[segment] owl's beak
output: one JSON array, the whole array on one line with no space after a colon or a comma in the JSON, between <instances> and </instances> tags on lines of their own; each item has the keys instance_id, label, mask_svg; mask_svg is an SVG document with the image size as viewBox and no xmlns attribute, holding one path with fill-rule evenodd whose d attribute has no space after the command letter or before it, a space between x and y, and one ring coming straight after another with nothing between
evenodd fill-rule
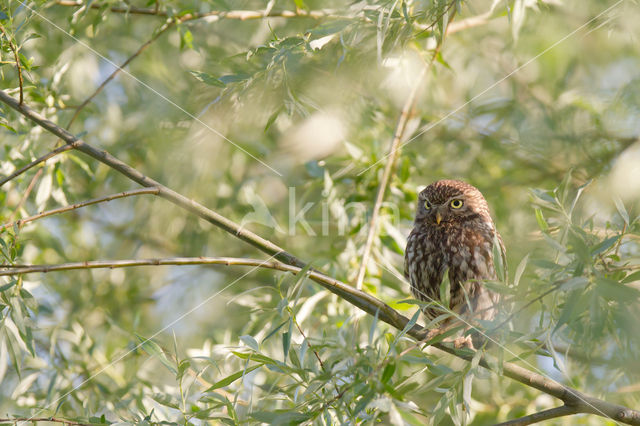
<instances>
[{"instance_id":1,"label":"owl's beak","mask_svg":"<svg viewBox=\"0 0 640 426\"><path fill-rule=\"evenodd\" d=\"M440 212L438 212L440 211L436 212L436 223L439 225L442 220L442 216Z\"/></svg>"}]
</instances>

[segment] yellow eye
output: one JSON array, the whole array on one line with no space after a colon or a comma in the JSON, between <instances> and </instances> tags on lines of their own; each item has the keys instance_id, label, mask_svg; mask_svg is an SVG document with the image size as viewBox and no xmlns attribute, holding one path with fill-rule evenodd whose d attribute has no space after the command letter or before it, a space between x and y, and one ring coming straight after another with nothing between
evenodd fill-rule
<instances>
[{"instance_id":1,"label":"yellow eye","mask_svg":"<svg viewBox=\"0 0 640 426\"><path fill-rule=\"evenodd\" d=\"M431 205L429 201L427 199L424 204L425 208L428 210L430 210L431 209Z\"/></svg>"},{"instance_id":2,"label":"yellow eye","mask_svg":"<svg viewBox=\"0 0 640 426\"><path fill-rule=\"evenodd\" d=\"M450 204L452 208L457 209L461 208L463 205L463 201L459 199L453 199Z\"/></svg>"}]
</instances>

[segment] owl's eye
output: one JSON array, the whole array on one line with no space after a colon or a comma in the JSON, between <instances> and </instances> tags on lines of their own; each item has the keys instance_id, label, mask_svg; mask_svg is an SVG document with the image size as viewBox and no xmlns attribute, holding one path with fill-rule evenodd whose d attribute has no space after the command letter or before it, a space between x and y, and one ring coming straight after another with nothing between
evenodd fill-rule
<instances>
[{"instance_id":1,"label":"owl's eye","mask_svg":"<svg viewBox=\"0 0 640 426\"><path fill-rule=\"evenodd\" d=\"M425 209L430 210L431 208L431 203L427 200L425 200L424 207L425 205Z\"/></svg>"},{"instance_id":2,"label":"owl's eye","mask_svg":"<svg viewBox=\"0 0 640 426\"><path fill-rule=\"evenodd\" d=\"M457 209L461 208L463 205L463 201L459 199L453 199L450 204L452 208Z\"/></svg>"}]
</instances>

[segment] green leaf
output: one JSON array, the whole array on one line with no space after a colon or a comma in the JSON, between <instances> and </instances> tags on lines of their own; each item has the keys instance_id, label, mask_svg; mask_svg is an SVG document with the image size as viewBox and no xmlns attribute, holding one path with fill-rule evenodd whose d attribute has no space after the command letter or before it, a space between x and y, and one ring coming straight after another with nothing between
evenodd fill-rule
<instances>
[{"instance_id":1,"label":"green leaf","mask_svg":"<svg viewBox=\"0 0 640 426\"><path fill-rule=\"evenodd\" d=\"M12 278L10 282L0 286L0 293L5 291L11 288L15 285L16 285L17 281L15 278Z\"/></svg>"},{"instance_id":2,"label":"green leaf","mask_svg":"<svg viewBox=\"0 0 640 426\"><path fill-rule=\"evenodd\" d=\"M288 355L291 341L291 339L292 323L294 322L290 318L288 331L283 333L282 343L284 358L285 362Z\"/></svg>"},{"instance_id":3,"label":"green leaf","mask_svg":"<svg viewBox=\"0 0 640 426\"><path fill-rule=\"evenodd\" d=\"M190 361L185 359L185 360L180 361L179 366L178 364L177 380L179 380L183 377L185 372L189 369L191 365Z\"/></svg>"},{"instance_id":4,"label":"green leaf","mask_svg":"<svg viewBox=\"0 0 640 426\"><path fill-rule=\"evenodd\" d=\"M529 258L529 254L527 254L521 261L516 269L514 279L513 285L517 287L519 282L526 267Z\"/></svg>"},{"instance_id":5,"label":"green leaf","mask_svg":"<svg viewBox=\"0 0 640 426\"><path fill-rule=\"evenodd\" d=\"M633 303L640 298L640 290L605 278L596 278L596 291L603 299L627 303Z\"/></svg>"},{"instance_id":6,"label":"green leaf","mask_svg":"<svg viewBox=\"0 0 640 426\"><path fill-rule=\"evenodd\" d=\"M368 339L368 343L371 347L375 334L376 331L379 318L379 309L380 308L376 309L376 312L370 327L369 330Z\"/></svg>"},{"instance_id":7,"label":"green leaf","mask_svg":"<svg viewBox=\"0 0 640 426\"><path fill-rule=\"evenodd\" d=\"M331 21L320 25L310 30L309 33L313 38L318 38L326 36L337 33L343 30L350 25L354 21L348 19L337 20Z\"/></svg>"},{"instance_id":8,"label":"green leaf","mask_svg":"<svg viewBox=\"0 0 640 426\"><path fill-rule=\"evenodd\" d=\"M400 338L402 338L416 323L418 319L421 312L420 310L417 310L412 317L405 326L401 332L397 335L395 339L394 344L398 342Z\"/></svg>"},{"instance_id":9,"label":"green leaf","mask_svg":"<svg viewBox=\"0 0 640 426\"><path fill-rule=\"evenodd\" d=\"M146 339L141 336L136 334L136 336L140 341L139 345L145 352L151 356L156 358L168 369L175 375L178 373L175 364L171 361L170 361L161 347L153 341L149 339Z\"/></svg>"},{"instance_id":10,"label":"green leaf","mask_svg":"<svg viewBox=\"0 0 640 426\"><path fill-rule=\"evenodd\" d=\"M621 237L622 236L618 235L606 239L601 242L597 245L591 249L591 254L592 256L597 255L604 252L615 245L616 243Z\"/></svg>"},{"instance_id":11,"label":"green leaf","mask_svg":"<svg viewBox=\"0 0 640 426\"><path fill-rule=\"evenodd\" d=\"M387 235L384 235L380 237L380 239L381 243L392 251L398 254L403 255L404 253L404 248L400 245L396 239L391 236Z\"/></svg>"},{"instance_id":12,"label":"green leaf","mask_svg":"<svg viewBox=\"0 0 640 426\"><path fill-rule=\"evenodd\" d=\"M180 410L180 406L178 401L170 395L168 394L154 393L156 394L151 395L151 398L160 404L164 406Z\"/></svg>"},{"instance_id":13,"label":"green leaf","mask_svg":"<svg viewBox=\"0 0 640 426\"><path fill-rule=\"evenodd\" d=\"M282 106L281 106L272 113L268 119L263 130L266 133L273 124L280 114L284 111L284 107Z\"/></svg>"},{"instance_id":14,"label":"green leaf","mask_svg":"<svg viewBox=\"0 0 640 426\"><path fill-rule=\"evenodd\" d=\"M185 47L185 46L189 49L193 49L193 35L189 29L182 34L181 41L182 46L180 47Z\"/></svg>"},{"instance_id":15,"label":"green leaf","mask_svg":"<svg viewBox=\"0 0 640 426\"><path fill-rule=\"evenodd\" d=\"M621 284L625 284L640 280L640 271L636 271L636 272L630 274L625 277L621 282Z\"/></svg>"},{"instance_id":16,"label":"green leaf","mask_svg":"<svg viewBox=\"0 0 640 426\"><path fill-rule=\"evenodd\" d=\"M294 425L302 423L312 418L313 413L299 413L286 410L280 410L272 412L260 411L253 412L249 415L260 422L278 426L281 425Z\"/></svg>"},{"instance_id":17,"label":"green leaf","mask_svg":"<svg viewBox=\"0 0 640 426\"><path fill-rule=\"evenodd\" d=\"M246 374L259 368L264 364L260 363L239 371L228 376L212 385L211 387L205 390L205 392L209 392L229 385L245 375Z\"/></svg>"},{"instance_id":18,"label":"green leaf","mask_svg":"<svg viewBox=\"0 0 640 426\"><path fill-rule=\"evenodd\" d=\"M364 410L368 404L372 401L375 396L375 392L371 390L369 390L365 395L361 397L356 406L353 412L357 414Z\"/></svg>"},{"instance_id":19,"label":"green leaf","mask_svg":"<svg viewBox=\"0 0 640 426\"><path fill-rule=\"evenodd\" d=\"M262 339L261 344L262 344L278 332L288 321L285 320L280 324L274 328Z\"/></svg>"},{"instance_id":20,"label":"green leaf","mask_svg":"<svg viewBox=\"0 0 640 426\"><path fill-rule=\"evenodd\" d=\"M555 334L564 324L568 323L575 318L573 314L574 308L582 302L584 298L584 293L578 291L574 291L568 294L555 327L551 334Z\"/></svg>"},{"instance_id":21,"label":"green leaf","mask_svg":"<svg viewBox=\"0 0 640 426\"><path fill-rule=\"evenodd\" d=\"M240 340L248 347L256 352L259 352L259 346L257 342L252 336L248 335L242 335L244 336L240 336Z\"/></svg>"},{"instance_id":22,"label":"green leaf","mask_svg":"<svg viewBox=\"0 0 640 426\"><path fill-rule=\"evenodd\" d=\"M297 9L301 9L306 10L308 9L308 7L303 0L294 0L294 3Z\"/></svg>"},{"instance_id":23,"label":"green leaf","mask_svg":"<svg viewBox=\"0 0 640 426\"><path fill-rule=\"evenodd\" d=\"M539 227L542 232L546 233L549 231L549 227L547 223L544 218L542 211L538 208L535 208L535 214L537 222Z\"/></svg>"},{"instance_id":24,"label":"green leaf","mask_svg":"<svg viewBox=\"0 0 640 426\"><path fill-rule=\"evenodd\" d=\"M384 369L381 377L381 381L382 383L386 383L390 380L394 373L396 369L396 365L394 361L392 360L386 365Z\"/></svg>"},{"instance_id":25,"label":"green leaf","mask_svg":"<svg viewBox=\"0 0 640 426\"><path fill-rule=\"evenodd\" d=\"M226 85L230 83L235 83L247 80L251 77L249 74L234 74L230 75L224 75L218 78L219 81Z\"/></svg>"},{"instance_id":26,"label":"green leaf","mask_svg":"<svg viewBox=\"0 0 640 426\"><path fill-rule=\"evenodd\" d=\"M282 368L286 368L286 365L279 361L273 359L265 355L256 353L245 353L234 351L232 351L232 355L233 354L239 358L245 360L252 360L263 364L268 366L273 365Z\"/></svg>"},{"instance_id":27,"label":"green leaf","mask_svg":"<svg viewBox=\"0 0 640 426\"><path fill-rule=\"evenodd\" d=\"M227 86L223 83L223 82L209 74L203 72L191 70L192 71L189 71L195 78L204 83L209 85L223 88Z\"/></svg>"},{"instance_id":28,"label":"green leaf","mask_svg":"<svg viewBox=\"0 0 640 426\"><path fill-rule=\"evenodd\" d=\"M450 284L448 270L445 270L442 281L439 287L440 301L445 308L448 308L450 305Z\"/></svg>"},{"instance_id":29,"label":"green leaf","mask_svg":"<svg viewBox=\"0 0 640 426\"><path fill-rule=\"evenodd\" d=\"M619 214L624 221L628 226L629 223L629 216L624 204L620 198L616 196L613 197L616 208Z\"/></svg>"},{"instance_id":30,"label":"green leaf","mask_svg":"<svg viewBox=\"0 0 640 426\"><path fill-rule=\"evenodd\" d=\"M67 152L66 156L80 167L89 177L93 178L94 174L87 163L82 159L75 155L68 153Z\"/></svg>"}]
</instances>

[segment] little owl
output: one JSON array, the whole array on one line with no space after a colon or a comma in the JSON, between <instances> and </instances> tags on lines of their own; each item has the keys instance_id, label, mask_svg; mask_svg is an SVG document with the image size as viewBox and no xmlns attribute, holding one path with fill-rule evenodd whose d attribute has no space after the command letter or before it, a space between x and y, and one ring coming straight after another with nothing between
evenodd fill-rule
<instances>
[{"instance_id":1,"label":"little owl","mask_svg":"<svg viewBox=\"0 0 640 426\"><path fill-rule=\"evenodd\" d=\"M482 280L497 279L493 256L494 241L498 241L502 255L500 261L504 260L504 247L490 215L488 204L479 190L465 182L453 180L439 180L429 185L419 194L414 226L407 240L404 274L411 284L411 291L417 299L426 302L440 301L440 290L444 275L447 270L450 285L449 308L468 322L477 319L490 321L495 317L498 299L498 295L485 287ZM446 312L432 303L423 309L425 316L430 320Z\"/></svg>"}]
</instances>

